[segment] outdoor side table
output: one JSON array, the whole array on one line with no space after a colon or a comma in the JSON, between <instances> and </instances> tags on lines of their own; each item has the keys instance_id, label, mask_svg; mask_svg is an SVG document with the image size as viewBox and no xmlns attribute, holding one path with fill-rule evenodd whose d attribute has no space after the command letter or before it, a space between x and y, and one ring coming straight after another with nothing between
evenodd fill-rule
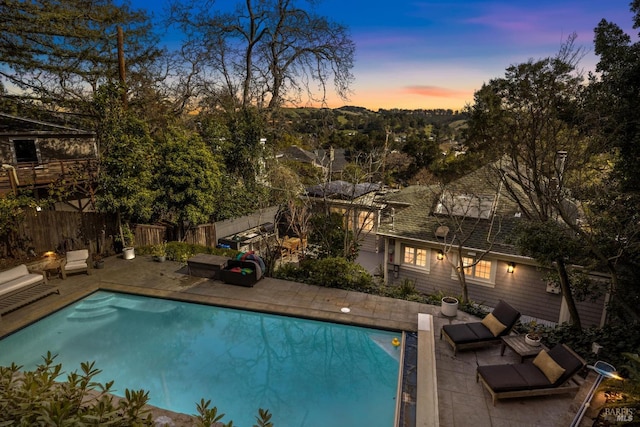
<instances>
[{"instance_id":1,"label":"outdoor side table","mask_svg":"<svg viewBox=\"0 0 640 427\"><path fill-rule=\"evenodd\" d=\"M220 270L224 268L230 258L225 256L212 255L208 254L198 254L187 260L189 274L193 276L220 280Z\"/></svg>"},{"instance_id":2,"label":"outdoor side table","mask_svg":"<svg viewBox=\"0 0 640 427\"><path fill-rule=\"evenodd\" d=\"M530 345L525 342L525 334L519 335L513 335L505 336L501 337L501 350L500 354L502 357L507 346L519 356L521 362L528 357L532 357L536 356L543 349L548 350L547 346L541 345L536 347Z\"/></svg>"},{"instance_id":3,"label":"outdoor side table","mask_svg":"<svg viewBox=\"0 0 640 427\"><path fill-rule=\"evenodd\" d=\"M46 273L48 281L54 277L61 277L61 269L62 263L60 259L54 259L49 260L45 266L41 269Z\"/></svg>"}]
</instances>

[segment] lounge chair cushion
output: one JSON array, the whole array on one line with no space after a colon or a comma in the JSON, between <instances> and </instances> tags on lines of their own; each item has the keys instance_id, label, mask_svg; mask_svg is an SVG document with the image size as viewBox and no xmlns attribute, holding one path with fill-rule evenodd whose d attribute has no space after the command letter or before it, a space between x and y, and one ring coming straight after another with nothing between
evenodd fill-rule
<instances>
[{"instance_id":1,"label":"lounge chair cushion","mask_svg":"<svg viewBox=\"0 0 640 427\"><path fill-rule=\"evenodd\" d=\"M544 374L528 360L527 362L519 364L495 365L482 366L478 367L478 372L494 392L504 392L520 390L529 390L550 387L552 384Z\"/></svg>"},{"instance_id":2,"label":"lounge chair cushion","mask_svg":"<svg viewBox=\"0 0 640 427\"><path fill-rule=\"evenodd\" d=\"M504 331L508 327L501 322L491 313L488 313L484 318L481 323L490 330L492 334L496 337Z\"/></svg>"},{"instance_id":3,"label":"lounge chair cushion","mask_svg":"<svg viewBox=\"0 0 640 427\"><path fill-rule=\"evenodd\" d=\"M547 351L543 349L536 357L533 361L533 364L541 370L548 379L550 383L555 383L562 375L566 370L558 364L552 357L548 355Z\"/></svg>"},{"instance_id":4,"label":"lounge chair cushion","mask_svg":"<svg viewBox=\"0 0 640 427\"><path fill-rule=\"evenodd\" d=\"M66 262L64 266L65 271L84 270L88 269L88 265L89 251L86 249L80 250L70 251L66 253Z\"/></svg>"},{"instance_id":5,"label":"lounge chair cushion","mask_svg":"<svg viewBox=\"0 0 640 427\"><path fill-rule=\"evenodd\" d=\"M503 324L507 327L501 334L502 335L505 331L509 332L519 318L520 317L520 313L508 304L501 300L496 306L494 310L492 311L492 315Z\"/></svg>"},{"instance_id":6,"label":"lounge chair cushion","mask_svg":"<svg viewBox=\"0 0 640 427\"><path fill-rule=\"evenodd\" d=\"M562 384L578 372L584 365L584 361L579 358L576 354L567 347L561 344L559 344L548 351L548 355L563 368L566 370L554 384L555 385Z\"/></svg>"},{"instance_id":7,"label":"lounge chair cushion","mask_svg":"<svg viewBox=\"0 0 640 427\"><path fill-rule=\"evenodd\" d=\"M446 325L443 328L447 335L457 344L462 344L482 341L495 339L495 336L480 322L474 322L470 323Z\"/></svg>"},{"instance_id":8,"label":"lounge chair cushion","mask_svg":"<svg viewBox=\"0 0 640 427\"><path fill-rule=\"evenodd\" d=\"M481 376L488 386L496 393L521 390L530 390L548 388L560 386L577 373L584 365L584 361L564 345L559 344L547 352L547 355L564 370L561 375L556 381L552 382L547 377L542 370L531 361L526 361L523 363L511 365L487 365L478 367L478 375Z\"/></svg>"}]
</instances>

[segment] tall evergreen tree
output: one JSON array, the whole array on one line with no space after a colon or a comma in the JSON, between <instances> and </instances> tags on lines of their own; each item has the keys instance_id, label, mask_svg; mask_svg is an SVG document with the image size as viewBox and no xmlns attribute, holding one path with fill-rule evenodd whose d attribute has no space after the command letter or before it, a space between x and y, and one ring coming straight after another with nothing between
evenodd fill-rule
<instances>
[{"instance_id":1,"label":"tall evergreen tree","mask_svg":"<svg viewBox=\"0 0 640 427\"><path fill-rule=\"evenodd\" d=\"M158 53L148 17L144 12L131 10L126 4L120 6L109 0L3 0L0 4L0 75L7 87L16 87L19 91L13 97L24 100L33 100L51 109L84 114L91 110L93 95L101 83L120 80L118 61L118 43L117 30L120 26L125 34L122 52L126 57L126 66L130 75L145 71L150 62Z\"/></svg>"}]
</instances>

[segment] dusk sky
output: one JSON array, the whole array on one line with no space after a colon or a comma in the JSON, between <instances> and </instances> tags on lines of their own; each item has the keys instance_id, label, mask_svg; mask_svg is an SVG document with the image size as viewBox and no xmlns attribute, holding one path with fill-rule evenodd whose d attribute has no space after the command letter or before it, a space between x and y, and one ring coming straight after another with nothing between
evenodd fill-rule
<instances>
[{"instance_id":1,"label":"dusk sky","mask_svg":"<svg viewBox=\"0 0 640 427\"><path fill-rule=\"evenodd\" d=\"M632 29L632 14L629 9L629 0L563 0L511 1L447 0L422 1L388 0L321 0L317 8L318 13L349 28L352 39L356 45L353 92L348 103L333 97L329 107L348 105L365 107L374 110L381 108L443 108L460 109L472 101L474 92L491 79L504 76L505 69L510 65L555 55L563 42L573 32L578 33L577 44L588 50L588 54L580 64L584 70L593 70L597 59L593 53L593 30L602 18L616 23L636 40L637 31ZM223 8L236 3L236 0L219 0L216 7ZM161 14L163 1L156 1L154 6L156 18ZM142 0L132 0L134 8L142 7L149 2Z\"/></svg>"}]
</instances>

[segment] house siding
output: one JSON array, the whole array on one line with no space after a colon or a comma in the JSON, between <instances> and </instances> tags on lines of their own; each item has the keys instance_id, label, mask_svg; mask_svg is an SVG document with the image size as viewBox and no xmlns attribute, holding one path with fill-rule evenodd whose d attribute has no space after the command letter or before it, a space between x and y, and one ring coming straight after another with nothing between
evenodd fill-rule
<instances>
[{"instance_id":1,"label":"house siding","mask_svg":"<svg viewBox=\"0 0 640 427\"><path fill-rule=\"evenodd\" d=\"M523 315L555 323L559 323L562 300L562 295L547 292L546 271L538 267L524 264L517 264L514 273L507 273L507 261L498 260L494 286L489 286L467 281L469 299L476 303L493 307L501 300L506 301L520 311ZM461 295L461 290L459 282L456 278L452 278L452 266L445 260L437 260L437 249L431 249L430 254L430 262L429 271L405 267L400 264L400 268L397 279L393 273L393 261L387 265L388 281L391 285L398 285L407 279L412 280L415 284L416 289L421 293L430 294L441 292L445 294L457 296ZM596 326L600 324L604 305L604 297L600 297L596 302L586 301L577 303L578 309L583 326Z\"/></svg>"}]
</instances>

